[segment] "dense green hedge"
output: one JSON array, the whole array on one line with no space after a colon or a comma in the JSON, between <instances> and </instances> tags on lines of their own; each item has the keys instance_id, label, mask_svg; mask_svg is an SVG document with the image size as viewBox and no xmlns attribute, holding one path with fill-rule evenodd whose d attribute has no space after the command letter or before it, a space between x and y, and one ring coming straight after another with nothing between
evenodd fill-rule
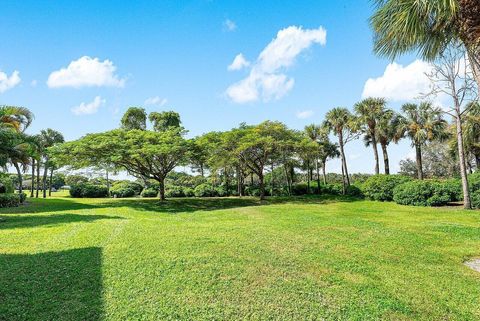
<instances>
[{"instance_id":1,"label":"dense green hedge","mask_svg":"<svg viewBox=\"0 0 480 321\"><path fill-rule=\"evenodd\" d=\"M474 208L480 209L480 190L476 190L478 191L474 191L471 195L471 199L472 205Z\"/></svg>"},{"instance_id":2,"label":"dense green hedge","mask_svg":"<svg viewBox=\"0 0 480 321\"><path fill-rule=\"evenodd\" d=\"M205 184L201 184L195 187L194 192L195 197L213 197L218 196L217 192L214 187L210 184L204 183Z\"/></svg>"},{"instance_id":3,"label":"dense green hedge","mask_svg":"<svg viewBox=\"0 0 480 321\"><path fill-rule=\"evenodd\" d=\"M110 189L110 194L115 197L122 198L127 197L131 197L135 196L140 195L143 189L143 186L137 183L129 181L118 181L120 182L115 182L111 188Z\"/></svg>"},{"instance_id":4,"label":"dense green hedge","mask_svg":"<svg viewBox=\"0 0 480 321\"><path fill-rule=\"evenodd\" d=\"M7 193L0 193L0 208L11 207L16 207L20 205L21 203L21 194Z\"/></svg>"},{"instance_id":5,"label":"dense green hedge","mask_svg":"<svg viewBox=\"0 0 480 321\"><path fill-rule=\"evenodd\" d=\"M108 195L108 191L106 186L100 185L95 185L87 183L79 183L75 185L72 185L70 189L70 193L71 197L80 198L96 198L107 197Z\"/></svg>"},{"instance_id":6,"label":"dense green hedge","mask_svg":"<svg viewBox=\"0 0 480 321\"><path fill-rule=\"evenodd\" d=\"M448 184L442 182L414 180L400 185L395 188L393 198L396 203L404 205L425 206L442 206L452 201L456 200L456 196L452 192Z\"/></svg>"},{"instance_id":7,"label":"dense green hedge","mask_svg":"<svg viewBox=\"0 0 480 321\"><path fill-rule=\"evenodd\" d=\"M369 177L362 185L362 191L364 195L367 199L378 201L393 201L393 192L395 187L401 184L413 180L409 177L400 175L375 175Z\"/></svg>"},{"instance_id":8,"label":"dense green hedge","mask_svg":"<svg viewBox=\"0 0 480 321\"><path fill-rule=\"evenodd\" d=\"M141 192L141 196L144 197L157 197L158 195L158 189L154 189L156 188L148 187L150 188L146 188Z\"/></svg>"}]
</instances>

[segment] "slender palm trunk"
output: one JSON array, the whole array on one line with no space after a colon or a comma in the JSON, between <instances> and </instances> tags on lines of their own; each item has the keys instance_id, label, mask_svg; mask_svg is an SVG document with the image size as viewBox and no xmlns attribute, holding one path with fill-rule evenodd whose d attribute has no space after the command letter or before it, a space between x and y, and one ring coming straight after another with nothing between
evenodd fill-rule
<instances>
[{"instance_id":1,"label":"slender palm trunk","mask_svg":"<svg viewBox=\"0 0 480 321\"><path fill-rule=\"evenodd\" d=\"M39 197L40 181L40 160L38 160L36 168L36 190L35 197L37 198Z\"/></svg>"},{"instance_id":2,"label":"slender palm trunk","mask_svg":"<svg viewBox=\"0 0 480 321\"><path fill-rule=\"evenodd\" d=\"M415 144L416 157L417 175L418 179L423 180L424 178L423 172L422 157L421 148L420 144Z\"/></svg>"},{"instance_id":3,"label":"slender palm trunk","mask_svg":"<svg viewBox=\"0 0 480 321\"><path fill-rule=\"evenodd\" d=\"M460 166L462 185L464 200L464 209L471 209L471 205L470 194L467 175L465 163L465 153L463 143L463 133L461 119L460 107L458 103L456 103L456 109L455 107L456 115L455 119L456 123L456 130L458 151Z\"/></svg>"},{"instance_id":4,"label":"slender palm trunk","mask_svg":"<svg viewBox=\"0 0 480 321\"><path fill-rule=\"evenodd\" d=\"M317 183L317 194L321 193L320 192L320 179L319 166L319 162L317 158L316 163L316 167Z\"/></svg>"},{"instance_id":5,"label":"slender palm trunk","mask_svg":"<svg viewBox=\"0 0 480 321\"><path fill-rule=\"evenodd\" d=\"M53 174L54 169L52 166L50 170L49 185L49 197L51 197L52 190Z\"/></svg>"},{"instance_id":6,"label":"slender palm trunk","mask_svg":"<svg viewBox=\"0 0 480 321\"><path fill-rule=\"evenodd\" d=\"M472 67L473 75L475 80L477 84L478 89L480 92L480 56L479 47L478 45L474 47L476 48L470 48L467 52L471 67Z\"/></svg>"},{"instance_id":7,"label":"slender palm trunk","mask_svg":"<svg viewBox=\"0 0 480 321\"><path fill-rule=\"evenodd\" d=\"M47 179L48 171L47 162L45 162L44 169L42 185L43 185L43 198L46 198L47 194Z\"/></svg>"},{"instance_id":8,"label":"slender palm trunk","mask_svg":"<svg viewBox=\"0 0 480 321\"><path fill-rule=\"evenodd\" d=\"M377 142L375 136L376 135L372 135L372 145L374 153L375 165L375 169L374 167L375 173L377 176L379 173L379 160L378 149Z\"/></svg>"},{"instance_id":9,"label":"slender palm trunk","mask_svg":"<svg viewBox=\"0 0 480 321\"><path fill-rule=\"evenodd\" d=\"M271 168L271 190L270 195L273 196L274 196L274 165L272 161Z\"/></svg>"},{"instance_id":10,"label":"slender palm trunk","mask_svg":"<svg viewBox=\"0 0 480 321\"><path fill-rule=\"evenodd\" d=\"M344 150L344 147L343 134L340 130L338 134L339 139L339 143L341 156L342 166L342 173L344 184L344 185L349 186L350 184L349 176L347 167L346 158Z\"/></svg>"},{"instance_id":11,"label":"slender palm trunk","mask_svg":"<svg viewBox=\"0 0 480 321\"><path fill-rule=\"evenodd\" d=\"M383 143L381 143L382 153L383 153L384 167L385 174L388 175L390 174L389 162L389 158L387 149L387 145Z\"/></svg>"},{"instance_id":12,"label":"slender palm trunk","mask_svg":"<svg viewBox=\"0 0 480 321\"><path fill-rule=\"evenodd\" d=\"M23 179L21 170L19 164L15 162L13 162L13 164L17 172L18 181L19 185L18 188L20 195L23 191Z\"/></svg>"},{"instance_id":13,"label":"slender palm trunk","mask_svg":"<svg viewBox=\"0 0 480 321\"><path fill-rule=\"evenodd\" d=\"M260 200L264 200L265 198L265 191L264 178L263 171L261 171L257 173L259 180L260 196Z\"/></svg>"},{"instance_id":14,"label":"slender palm trunk","mask_svg":"<svg viewBox=\"0 0 480 321\"><path fill-rule=\"evenodd\" d=\"M311 180L310 173L310 161L308 161L307 164L307 194L310 194L310 184Z\"/></svg>"},{"instance_id":15,"label":"slender palm trunk","mask_svg":"<svg viewBox=\"0 0 480 321\"><path fill-rule=\"evenodd\" d=\"M31 185L31 192L30 197L33 198L34 196L34 187L35 183L34 185L35 177L35 160L36 159L32 158L32 168Z\"/></svg>"},{"instance_id":16,"label":"slender palm trunk","mask_svg":"<svg viewBox=\"0 0 480 321\"><path fill-rule=\"evenodd\" d=\"M289 197L291 194L291 186L288 173L288 169L286 164L284 164L284 170L285 178L287 186L287 190Z\"/></svg>"},{"instance_id":17,"label":"slender palm trunk","mask_svg":"<svg viewBox=\"0 0 480 321\"><path fill-rule=\"evenodd\" d=\"M326 168L326 161L324 161L322 165L322 168L323 182L325 186L327 183Z\"/></svg>"},{"instance_id":18,"label":"slender palm trunk","mask_svg":"<svg viewBox=\"0 0 480 321\"><path fill-rule=\"evenodd\" d=\"M161 202L162 200L162 203L165 199L165 185L164 178L162 178L157 180L159 183L159 191L158 195Z\"/></svg>"}]
</instances>

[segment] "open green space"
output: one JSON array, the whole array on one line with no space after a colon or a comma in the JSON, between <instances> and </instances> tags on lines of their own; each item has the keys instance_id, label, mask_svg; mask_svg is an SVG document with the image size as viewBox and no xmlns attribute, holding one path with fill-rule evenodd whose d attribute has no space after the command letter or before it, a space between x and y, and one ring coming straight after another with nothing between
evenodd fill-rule
<instances>
[{"instance_id":1,"label":"open green space","mask_svg":"<svg viewBox=\"0 0 480 321\"><path fill-rule=\"evenodd\" d=\"M273 198L262 202L253 198L170 199L161 205L156 199L75 199L57 197L48 199L29 199L27 205L0 210L0 320L345 320L480 320L480 274L465 266L463 261L480 255L480 212L449 208L422 208L336 197Z\"/></svg>"}]
</instances>

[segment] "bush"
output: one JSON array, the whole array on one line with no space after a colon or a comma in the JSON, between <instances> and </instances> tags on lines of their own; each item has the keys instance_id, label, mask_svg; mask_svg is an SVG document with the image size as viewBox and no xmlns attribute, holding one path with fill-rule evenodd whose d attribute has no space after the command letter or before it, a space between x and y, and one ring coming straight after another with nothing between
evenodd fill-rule
<instances>
[{"instance_id":1,"label":"bush","mask_svg":"<svg viewBox=\"0 0 480 321\"><path fill-rule=\"evenodd\" d=\"M399 175L375 175L368 178L362 185L362 191L364 195L367 199L378 201L389 201L393 200L393 192L395 187L406 182L411 181L410 177Z\"/></svg>"},{"instance_id":2,"label":"bush","mask_svg":"<svg viewBox=\"0 0 480 321\"><path fill-rule=\"evenodd\" d=\"M360 187L355 184L349 186L347 186L346 193L346 195L357 197L362 197L364 196L362 191Z\"/></svg>"},{"instance_id":3,"label":"bush","mask_svg":"<svg viewBox=\"0 0 480 321\"><path fill-rule=\"evenodd\" d=\"M225 186L221 185L215 188L216 195L222 197L228 196L227 190Z\"/></svg>"},{"instance_id":4,"label":"bush","mask_svg":"<svg viewBox=\"0 0 480 321\"><path fill-rule=\"evenodd\" d=\"M129 189L133 190L134 194L129 196L123 196L125 197L129 197L137 195L140 195L143 189L143 185L130 181L118 181L113 184L110 190L111 190L112 195L116 190ZM116 197L120 197L122 196L118 196Z\"/></svg>"},{"instance_id":5,"label":"bush","mask_svg":"<svg viewBox=\"0 0 480 321\"><path fill-rule=\"evenodd\" d=\"M23 192L18 194L19 195L20 203L24 203L25 199L26 201L27 195L27 194Z\"/></svg>"},{"instance_id":6,"label":"bush","mask_svg":"<svg viewBox=\"0 0 480 321\"><path fill-rule=\"evenodd\" d=\"M1 174L0 172L0 193L14 193L14 188L13 183L9 176L5 174Z\"/></svg>"},{"instance_id":7,"label":"bush","mask_svg":"<svg viewBox=\"0 0 480 321\"><path fill-rule=\"evenodd\" d=\"M21 202L21 198L20 194L8 193L0 193L0 208L11 207L15 207L19 206Z\"/></svg>"},{"instance_id":8,"label":"bush","mask_svg":"<svg viewBox=\"0 0 480 321\"><path fill-rule=\"evenodd\" d=\"M197 197L212 197L217 196L216 190L214 189L212 185L205 183L203 184L201 184L195 187L194 191L194 195Z\"/></svg>"},{"instance_id":9,"label":"bush","mask_svg":"<svg viewBox=\"0 0 480 321\"><path fill-rule=\"evenodd\" d=\"M308 194L308 187L307 183L301 182L292 185L291 194L297 196L304 195Z\"/></svg>"},{"instance_id":10,"label":"bush","mask_svg":"<svg viewBox=\"0 0 480 321\"><path fill-rule=\"evenodd\" d=\"M244 194L247 196L253 196L257 197L260 196L260 189L256 186L246 186L244 190Z\"/></svg>"},{"instance_id":11,"label":"bush","mask_svg":"<svg viewBox=\"0 0 480 321\"><path fill-rule=\"evenodd\" d=\"M146 188L141 192L141 196L144 197L157 197L158 195L158 189L154 189L156 188L148 187L150 188Z\"/></svg>"},{"instance_id":12,"label":"bush","mask_svg":"<svg viewBox=\"0 0 480 321\"><path fill-rule=\"evenodd\" d=\"M184 189L183 187L183 192L186 198L187 197L193 197L195 196L194 189L189 187L185 187Z\"/></svg>"},{"instance_id":13,"label":"bush","mask_svg":"<svg viewBox=\"0 0 480 321\"><path fill-rule=\"evenodd\" d=\"M165 196L169 198L172 197L185 197L182 187L178 186L170 186L170 187L166 189Z\"/></svg>"},{"instance_id":14,"label":"bush","mask_svg":"<svg viewBox=\"0 0 480 321\"><path fill-rule=\"evenodd\" d=\"M471 195L471 199L472 207L475 208L480 209L480 190L475 190Z\"/></svg>"},{"instance_id":15,"label":"bush","mask_svg":"<svg viewBox=\"0 0 480 321\"><path fill-rule=\"evenodd\" d=\"M479 191L480 189L480 170L476 169L478 170L474 173L469 175L468 177L469 187L472 192Z\"/></svg>"},{"instance_id":16,"label":"bush","mask_svg":"<svg viewBox=\"0 0 480 321\"><path fill-rule=\"evenodd\" d=\"M416 180L414 181L407 182L398 186L394 190L394 194L393 198L396 203L404 205L425 206L443 206L450 202L455 200L456 196L451 191L449 183L430 181L420 181Z\"/></svg>"},{"instance_id":17,"label":"bush","mask_svg":"<svg viewBox=\"0 0 480 321\"><path fill-rule=\"evenodd\" d=\"M106 186L89 184L90 183L81 183L71 186L70 191L70 193L71 197L78 198L83 198L87 197L90 198L94 198L107 197L108 195L108 191Z\"/></svg>"},{"instance_id":18,"label":"bush","mask_svg":"<svg viewBox=\"0 0 480 321\"><path fill-rule=\"evenodd\" d=\"M110 195L117 198L126 198L135 196L136 194L135 190L129 187L125 186L119 185L119 187L112 187L110 190Z\"/></svg>"}]
</instances>

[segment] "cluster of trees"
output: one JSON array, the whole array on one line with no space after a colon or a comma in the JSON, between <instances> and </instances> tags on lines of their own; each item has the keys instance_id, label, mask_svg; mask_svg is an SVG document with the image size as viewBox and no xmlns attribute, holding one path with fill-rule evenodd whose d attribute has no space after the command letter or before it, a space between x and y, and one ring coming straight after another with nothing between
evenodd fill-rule
<instances>
[{"instance_id":1,"label":"cluster of trees","mask_svg":"<svg viewBox=\"0 0 480 321\"><path fill-rule=\"evenodd\" d=\"M23 175L29 167L31 170L31 183L30 196L39 198L39 191L43 191L43 197L46 197L48 188L50 195L52 185L53 173L57 166L51 158L48 152L48 148L56 144L63 143L64 139L62 134L52 129L46 129L35 135L29 135L24 132L33 121L34 116L27 108L14 106L0 106L0 166L5 170L9 165L16 169L17 177L17 182L20 194L23 192Z\"/></svg>"}]
</instances>

